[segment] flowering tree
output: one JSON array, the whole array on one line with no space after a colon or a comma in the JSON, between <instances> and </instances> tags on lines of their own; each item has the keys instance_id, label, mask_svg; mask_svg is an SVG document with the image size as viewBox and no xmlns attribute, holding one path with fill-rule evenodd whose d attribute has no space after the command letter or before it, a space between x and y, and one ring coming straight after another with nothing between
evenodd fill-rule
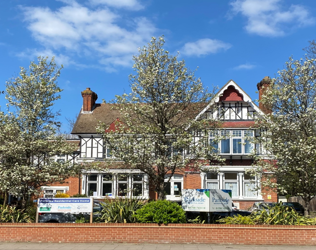
<instances>
[{"instance_id":1,"label":"flowering tree","mask_svg":"<svg viewBox=\"0 0 316 250\"><path fill-rule=\"evenodd\" d=\"M153 37L149 44L141 49L139 55L133 58L135 62L134 67L136 74L130 76L131 86L131 93L117 96L115 108L120 111L121 116L117 121L114 128L105 128L101 126L100 131L104 136L107 146L111 148L111 152L115 159L120 159L124 164L124 168L139 169L149 176L151 183L158 195L158 199L165 199L164 180L168 174L169 180L178 171L189 165L192 169L212 160L220 163L221 160L209 144L206 130L216 127L216 122L211 120L206 121L194 119L197 115L206 105L212 95L205 90L200 80L195 78L193 73L186 68L184 61L178 61L177 56L173 56L163 49L164 39L161 37L157 39ZM108 163L112 165L113 161Z\"/></svg>"},{"instance_id":2,"label":"flowering tree","mask_svg":"<svg viewBox=\"0 0 316 250\"><path fill-rule=\"evenodd\" d=\"M265 175L266 179L263 184L271 187L278 188L279 192L292 196L300 196L305 202L305 210L308 214L310 200L315 196L316 192L316 89L316 74L314 60L294 60L291 58L286 64L286 69L279 72L279 75L264 92L262 103L265 107L271 110L265 117L261 117L257 122L257 126L262 132L262 136L256 140L263 145L264 151L264 156L256 163L258 167L256 171L263 173L270 173L270 175ZM276 177L277 183L270 180Z\"/></svg>"},{"instance_id":3,"label":"flowering tree","mask_svg":"<svg viewBox=\"0 0 316 250\"><path fill-rule=\"evenodd\" d=\"M75 168L72 163L53 162L50 157L57 154L70 154L74 151L73 147L61 138L55 136L59 123L55 120L59 113L53 111L53 103L60 98L59 94L62 90L57 86L57 79L60 74L61 68L57 68L53 58L49 63L46 58L38 57L38 63L31 62L28 70L21 66L20 76L7 82L6 87L6 97L8 104L9 112L0 112L0 190L5 193L9 193L15 196L22 198L22 206L26 206L26 201L28 196L38 193L40 186L65 180L64 179L75 173Z\"/></svg>"}]
</instances>

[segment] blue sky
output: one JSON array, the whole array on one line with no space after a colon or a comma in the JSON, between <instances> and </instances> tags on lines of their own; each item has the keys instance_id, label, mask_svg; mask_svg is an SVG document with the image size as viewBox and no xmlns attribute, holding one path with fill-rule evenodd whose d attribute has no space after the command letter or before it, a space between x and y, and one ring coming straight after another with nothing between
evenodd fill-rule
<instances>
[{"instance_id":1,"label":"blue sky","mask_svg":"<svg viewBox=\"0 0 316 250\"><path fill-rule=\"evenodd\" d=\"M205 86L211 87L216 86L221 87L232 79L254 99L258 99L256 84L265 76L275 77L278 71L284 68L286 62L291 55L295 59L303 58L305 53L302 49L309 45L308 41L316 39L316 0L161 0L13 0L7 1L1 0L0 6L0 92L5 90L5 82L18 75L20 66L26 67L38 56L55 56L57 63L65 65L58 82L63 89L62 98L55 104L55 109L61 111L62 131L70 130L65 118L72 119L78 114L82 104L81 91L89 87L98 94L98 102L113 100L115 96L130 91L128 77L133 71L132 55L138 55L138 48L147 44L153 36L164 36L166 41L165 48L173 54L180 53L179 59L185 61L188 68L196 70L195 77L200 77ZM0 94L1 111L5 111L5 96Z\"/></svg>"}]
</instances>

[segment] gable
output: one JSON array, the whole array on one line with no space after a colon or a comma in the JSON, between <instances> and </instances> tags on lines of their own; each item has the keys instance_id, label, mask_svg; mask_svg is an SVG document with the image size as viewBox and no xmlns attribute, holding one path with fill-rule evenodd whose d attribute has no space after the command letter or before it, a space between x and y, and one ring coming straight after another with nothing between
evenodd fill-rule
<instances>
[{"instance_id":1,"label":"gable","mask_svg":"<svg viewBox=\"0 0 316 250\"><path fill-rule=\"evenodd\" d=\"M263 115L262 111L258 107L251 99L249 95L242 89L232 80L228 81L219 91L211 101L198 115L195 119L215 119L225 121L253 121L256 115Z\"/></svg>"}]
</instances>

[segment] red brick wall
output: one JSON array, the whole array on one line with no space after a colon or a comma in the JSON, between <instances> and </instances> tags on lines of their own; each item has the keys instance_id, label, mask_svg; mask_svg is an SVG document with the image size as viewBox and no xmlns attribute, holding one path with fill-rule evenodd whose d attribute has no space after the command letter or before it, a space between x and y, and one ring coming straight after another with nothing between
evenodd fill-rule
<instances>
[{"instance_id":1,"label":"red brick wall","mask_svg":"<svg viewBox=\"0 0 316 250\"><path fill-rule=\"evenodd\" d=\"M183 189L200 189L201 187L201 178L200 173L188 173L190 174L186 174L184 177Z\"/></svg>"},{"instance_id":2,"label":"red brick wall","mask_svg":"<svg viewBox=\"0 0 316 250\"><path fill-rule=\"evenodd\" d=\"M168 226L153 224L106 224L102 223L96 224L8 224L0 224L0 241L5 242L84 242L114 242L137 243L197 243L220 244L271 245L316 245L316 226L248 226L226 225L168 224Z\"/></svg>"},{"instance_id":3,"label":"red brick wall","mask_svg":"<svg viewBox=\"0 0 316 250\"><path fill-rule=\"evenodd\" d=\"M54 183L49 186L67 186L69 187L69 191L67 193L71 196L72 196L79 193L79 178L77 177L71 177L67 179L62 183Z\"/></svg>"}]
</instances>

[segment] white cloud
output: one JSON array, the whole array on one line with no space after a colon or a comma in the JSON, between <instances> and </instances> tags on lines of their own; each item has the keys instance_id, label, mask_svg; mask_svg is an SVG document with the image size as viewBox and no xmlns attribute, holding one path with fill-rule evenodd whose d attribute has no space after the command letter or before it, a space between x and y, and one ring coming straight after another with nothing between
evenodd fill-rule
<instances>
[{"instance_id":1,"label":"white cloud","mask_svg":"<svg viewBox=\"0 0 316 250\"><path fill-rule=\"evenodd\" d=\"M230 44L223 42L219 40L211 39L205 38L207 39L202 39L195 41L197 42L192 42L186 43L183 47L181 51L184 55L193 56L201 56L213 53L216 53L222 50L226 50L230 48L231 46Z\"/></svg>"},{"instance_id":2,"label":"white cloud","mask_svg":"<svg viewBox=\"0 0 316 250\"><path fill-rule=\"evenodd\" d=\"M283 7L282 3L286 1L280 0L236 0L230 3L232 7L232 15L241 14L247 18L247 23L245 27L246 31L250 33L255 34L262 36L282 36L286 34L291 29L314 24L315 20L311 16L309 12L304 6L300 5L292 5L286 9Z\"/></svg>"},{"instance_id":3,"label":"white cloud","mask_svg":"<svg viewBox=\"0 0 316 250\"><path fill-rule=\"evenodd\" d=\"M90 3L94 5L105 5L116 8L124 8L134 10L139 10L144 8L139 2L138 0L89 0Z\"/></svg>"},{"instance_id":4,"label":"white cloud","mask_svg":"<svg viewBox=\"0 0 316 250\"><path fill-rule=\"evenodd\" d=\"M138 48L147 43L157 30L155 26L147 19L143 17L136 18L129 20L124 20L117 14L113 12L105 6L93 8L89 8L79 4L73 0L60 0L66 5L56 10L48 8L38 7L20 7L24 15L24 20L33 37L43 46L43 51L50 51L57 55L63 54L69 58L75 58L88 57L93 60L100 62L107 68L114 68L117 66L131 66L131 60L126 60L126 58L132 59L132 56L138 52ZM79 63L69 62L70 64L79 65ZM24 53L29 55L31 50ZM126 21L126 28L122 25ZM125 3L131 2L133 1L125 1ZM124 1L118 1L123 3Z\"/></svg>"},{"instance_id":5,"label":"white cloud","mask_svg":"<svg viewBox=\"0 0 316 250\"><path fill-rule=\"evenodd\" d=\"M236 70L249 70L255 68L256 66L252 64L246 63L247 64L242 64L233 68Z\"/></svg>"},{"instance_id":6,"label":"white cloud","mask_svg":"<svg viewBox=\"0 0 316 250\"><path fill-rule=\"evenodd\" d=\"M50 58L55 57L55 61L58 65L62 65L67 66L73 64L75 64L75 62L71 60L68 56L61 54L56 53L53 51L49 49L40 50L36 49L28 49L24 51L17 54L18 57L25 58L36 58L40 56L44 57L48 57Z\"/></svg>"}]
</instances>

